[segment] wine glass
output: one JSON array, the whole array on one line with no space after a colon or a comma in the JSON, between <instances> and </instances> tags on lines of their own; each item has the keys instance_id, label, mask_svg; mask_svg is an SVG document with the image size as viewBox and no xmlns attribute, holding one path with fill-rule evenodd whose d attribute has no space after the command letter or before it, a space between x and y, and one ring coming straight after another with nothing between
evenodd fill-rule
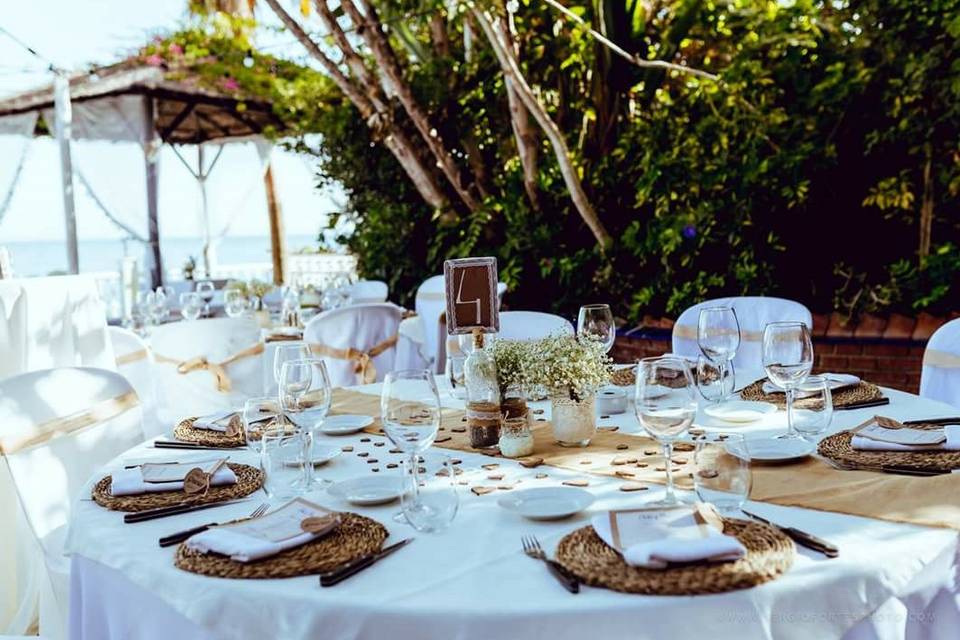
<instances>
[{"instance_id":1,"label":"wine glass","mask_svg":"<svg viewBox=\"0 0 960 640\"><path fill-rule=\"evenodd\" d=\"M199 318L203 310L204 306L203 301L198 294L194 292L186 293L181 296L181 315L187 320L195 320Z\"/></svg>"},{"instance_id":2,"label":"wine glass","mask_svg":"<svg viewBox=\"0 0 960 640\"><path fill-rule=\"evenodd\" d=\"M608 304L588 304L580 307L577 326L577 333L579 337L592 339L603 344L608 353L613 346L616 336L616 328L612 312Z\"/></svg>"},{"instance_id":3,"label":"wine glass","mask_svg":"<svg viewBox=\"0 0 960 640\"><path fill-rule=\"evenodd\" d=\"M698 389L705 401L717 403L721 402L733 392L734 386L734 368L732 362L728 369L722 373L717 363L703 355L697 357L695 380Z\"/></svg>"},{"instance_id":4,"label":"wine glass","mask_svg":"<svg viewBox=\"0 0 960 640\"><path fill-rule=\"evenodd\" d=\"M702 308L699 313L697 337L698 344L703 354L717 365L719 373L720 380L725 380L728 366L735 356L740 344L740 327L735 310L729 306ZM717 402L720 403L726 400L728 394L724 393L719 394Z\"/></svg>"},{"instance_id":5,"label":"wine glass","mask_svg":"<svg viewBox=\"0 0 960 640\"><path fill-rule=\"evenodd\" d=\"M166 319L168 312L167 306L168 298L167 294L164 288L158 286L155 291L153 297L153 304L151 310L153 318L154 324L158 325L163 323Z\"/></svg>"},{"instance_id":6,"label":"wine glass","mask_svg":"<svg viewBox=\"0 0 960 640\"><path fill-rule=\"evenodd\" d=\"M803 383L812 369L814 357L810 329L802 322L775 322L767 325L763 331L762 354L763 366L771 383L784 390L786 395L787 417L788 426L787 433L778 437L785 439L800 438L794 426L794 398L796 388Z\"/></svg>"},{"instance_id":7,"label":"wine glass","mask_svg":"<svg viewBox=\"0 0 960 640\"><path fill-rule=\"evenodd\" d=\"M281 406L286 418L298 429L308 431L311 436L311 455L307 458L311 485L313 484L312 443L317 437L317 433L329 410L332 398L332 388L326 366L322 359L315 358L284 362L281 375L282 381ZM306 390L300 392L300 382L306 382ZM289 395L290 402L285 403L283 398ZM323 485L330 484L329 480L322 480Z\"/></svg>"},{"instance_id":8,"label":"wine glass","mask_svg":"<svg viewBox=\"0 0 960 640\"><path fill-rule=\"evenodd\" d=\"M417 492L419 474L418 455L429 448L436 438L441 420L439 395L433 374L427 370L398 370L387 374L383 383L381 398L381 421L386 435L396 447L408 456L407 468L411 470L411 480L413 492L408 498L415 506L419 500ZM393 519L398 522L408 522L401 511Z\"/></svg>"},{"instance_id":9,"label":"wine glass","mask_svg":"<svg viewBox=\"0 0 960 640\"><path fill-rule=\"evenodd\" d=\"M689 365L684 359L667 356L641 359L636 366L635 408L637 419L650 435L662 445L667 481L666 498L652 504L666 507L679 505L683 502L675 495L672 468L673 443L686 433L694 420L697 410L696 392Z\"/></svg>"},{"instance_id":10,"label":"wine glass","mask_svg":"<svg viewBox=\"0 0 960 640\"><path fill-rule=\"evenodd\" d=\"M279 403L281 414L279 422L292 424L295 431L303 434L301 459L304 463L304 485L309 488L313 479L313 467L311 463L313 458L312 443L313 430L307 417L301 414L305 413L304 398L312 386L314 369L307 361L298 360L285 362L282 367L279 385Z\"/></svg>"},{"instance_id":11,"label":"wine glass","mask_svg":"<svg viewBox=\"0 0 960 640\"><path fill-rule=\"evenodd\" d=\"M205 317L210 314L210 309L209 307L210 303L213 299L215 291L215 287L214 283L208 280L197 282L195 292L199 294L204 303L204 307L203 311Z\"/></svg>"},{"instance_id":12,"label":"wine glass","mask_svg":"<svg viewBox=\"0 0 960 640\"><path fill-rule=\"evenodd\" d=\"M277 346L274 353L273 370L274 378L275 382L279 385L281 381L281 373L283 364L289 361L304 360L311 357L311 353L306 343L300 342L295 342L290 344L285 344Z\"/></svg>"},{"instance_id":13,"label":"wine glass","mask_svg":"<svg viewBox=\"0 0 960 640\"><path fill-rule=\"evenodd\" d=\"M241 316L247 311L248 305L248 301L241 290L235 289L230 289L224 292L224 310L228 317L235 318Z\"/></svg>"}]
</instances>

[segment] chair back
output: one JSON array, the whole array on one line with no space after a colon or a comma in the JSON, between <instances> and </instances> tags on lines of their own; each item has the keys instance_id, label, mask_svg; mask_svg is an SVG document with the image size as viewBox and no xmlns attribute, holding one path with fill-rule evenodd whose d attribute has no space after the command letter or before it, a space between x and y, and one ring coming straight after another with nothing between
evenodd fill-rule
<instances>
[{"instance_id":1,"label":"chair back","mask_svg":"<svg viewBox=\"0 0 960 640\"><path fill-rule=\"evenodd\" d=\"M705 301L690 307L681 314L673 328L672 339L672 350L674 354L696 360L701 354L697 339L697 334L700 310L707 307L724 306L732 306L736 312L740 327L741 341L733 362L735 371L743 372L744 376L758 376L763 369L762 356L762 336L766 325L773 322L802 322L812 329L813 325L811 312L802 304L791 300L773 297L744 296L722 298Z\"/></svg>"},{"instance_id":2,"label":"chair back","mask_svg":"<svg viewBox=\"0 0 960 640\"><path fill-rule=\"evenodd\" d=\"M920 396L948 403L960 408L960 319L953 319L936 330L929 340L924 353L920 387Z\"/></svg>"},{"instance_id":3,"label":"chair back","mask_svg":"<svg viewBox=\"0 0 960 640\"><path fill-rule=\"evenodd\" d=\"M517 340L534 340L544 338L553 335L571 335L575 334L573 325L568 320L553 314L531 311L506 311L500 313L500 330L497 336L502 339Z\"/></svg>"},{"instance_id":4,"label":"chair back","mask_svg":"<svg viewBox=\"0 0 960 640\"><path fill-rule=\"evenodd\" d=\"M325 361L331 381L334 386L349 386L382 380L386 373L394 369L399 326L402 316L402 308L390 303L352 305L324 312L311 319L304 328L304 338L313 352Z\"/></svg>"},{"instance_id":5,"label":"chair back","mask_svg":"<svg viewBox=\"0 0 960 640\"><path fill-rule=\"evenodd\" d=\"M383 303L387 301L389 291L388 286L385 282L377 280L361 280L354 283L350 286L350 296L352 304Z\"/></svg>"},{"instance_id":6,"label":"chair back","mask_svg":"<svg viewBox=\"0 0 960 640\"><path fill-rule=\"evenodd\" d=\"M415 299L415 309L423 325L423 355L429 360L431 369L439 371L438 355L439 351L441 316L445 313L446 305L445 283L443 275L436 275L425 280L418 288Z\"/></svg>"},{"instance_id":7,"label":"chair back","mask_svg":"<svg viewBox=\"0 0 960 640\"><path fill-rule=\"evenodd\" d=\"M167 429L179 419L239 407L245 398L263 394L262 360L263 346L257 321L252 318L214 318L165 324L155 329L151 338L157 396L158 414Z\"/></svg>"},{"instance_id":8,"label":"chair back","mask_svg":"<svg viewBox=\"0 0 960 640\"><path fill-rule=\"evenodd\" d=\"M154 366L152 354L147 343L138 335L130 330L110 325L108 332L116 359L117 371L129 381L140 399L143 413L144 432L147 438L162 434L166 429L159 425L156 413L156 392L154 380Z\"/></svg>"}]
</instances>

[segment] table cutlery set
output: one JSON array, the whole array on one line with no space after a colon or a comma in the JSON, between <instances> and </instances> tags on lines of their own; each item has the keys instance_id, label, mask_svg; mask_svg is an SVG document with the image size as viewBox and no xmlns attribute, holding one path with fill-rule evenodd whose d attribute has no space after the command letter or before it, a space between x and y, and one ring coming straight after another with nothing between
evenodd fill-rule
<instances>
[{"instance_id":1,"label":"table cutlery set","mask_svg":"<svg viewBox=\"0 0 960 640\"><path fill-rule=\"evenodd\" d=\"M839 554L838 548L834 545L812 534L793 527L787 526L779 525L751 512L741 509L742 513L753 519L778 529L792 539L799 545L818 552L829 558L836 558Z\"/></svg>"}]
</instances>

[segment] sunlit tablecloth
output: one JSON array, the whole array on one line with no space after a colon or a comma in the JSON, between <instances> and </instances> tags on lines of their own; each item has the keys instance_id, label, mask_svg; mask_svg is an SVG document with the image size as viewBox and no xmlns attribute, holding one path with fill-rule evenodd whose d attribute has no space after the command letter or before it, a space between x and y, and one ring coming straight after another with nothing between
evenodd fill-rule
<instances>
[{"instance_id":1,"label":"sunlit tablecloth","mask_svg":"<svg viewBox=\"0 0 960 640\"><path fill-rule=\"evenodd\" d=\"M540 564L521 555L520 534L536 534L550 552L564 534L589 522L589 512L561 522L531 522L497 507L498 493L477 497L463 488L460 511L451 528L441 534L425 535L390 520L398 504L367 508L347 506L320 491L308 497L334 509L350 509L380 520L390 529L390 541L413 535L417 540L378 565L332 588L320 588L316 577L246 581L201 577L174 568L173 549L159 549L159 536L209 521L246 515L262 498L259 493L248 503L134 525L123 525L120 514L107 511L86 499L77 504L67 547L73 552L71 637L77 640L231 638L391 638L472 640L538 638L562 639L608 638L813 639L955 638L960 620L957 586L958 532L757 503L750 508L781 523L797 525L840 545L840 559L830 560L801 548L789 574L761 587L718 595L687 597L647 597L586 587L575 597L563 590ZM599 498L590 511L637 505L660 492L623 493L617 479L590 477L590 488ZM886 391L894 401L883 413L901 418L948 415L949 407L895 391ZM365 461L351 452L318 469L319 476L333 480L371 474ZM114 462L114 467L146 459L170 460L173 451L139 447ZM836 413L834 431L859 423L876 409ZM479 465L491 459L475 454L457 453L470 478L483 479ZM355 436L321 438L321 442L384 452ZM631 414L602 420L630 433L640 430ZM532 484L534 472L501 460L509 476L528 478L521 486ZM747 429L755 434L782 429L782 411L764 425ZM536 483L556 484L573 473L542 467L551 477ZM252 453L231 454L237 461L254 463ZM180 459L205 453L177 452Z\"/></svg>"}]
</instances>

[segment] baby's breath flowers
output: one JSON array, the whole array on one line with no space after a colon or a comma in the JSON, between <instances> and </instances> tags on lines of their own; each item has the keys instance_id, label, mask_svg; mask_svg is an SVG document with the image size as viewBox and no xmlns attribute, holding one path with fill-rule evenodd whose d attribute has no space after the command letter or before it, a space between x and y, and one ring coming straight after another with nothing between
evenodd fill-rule
<instances>
[{"instance_id":1,"label":"baby's breath flowers","mask_svg":"<svg viewBox=\"0 0 960 640\"><path fill-rule=\"evenodd\" d=\"M556 335L529 344L529 359L534 372L532 382L543 385L554 395L564 395L578 401L587 397L609 381L611 370L611 361L602 342L586 339L581 340L572 336Z\"/></svg>"}]
</instances>

